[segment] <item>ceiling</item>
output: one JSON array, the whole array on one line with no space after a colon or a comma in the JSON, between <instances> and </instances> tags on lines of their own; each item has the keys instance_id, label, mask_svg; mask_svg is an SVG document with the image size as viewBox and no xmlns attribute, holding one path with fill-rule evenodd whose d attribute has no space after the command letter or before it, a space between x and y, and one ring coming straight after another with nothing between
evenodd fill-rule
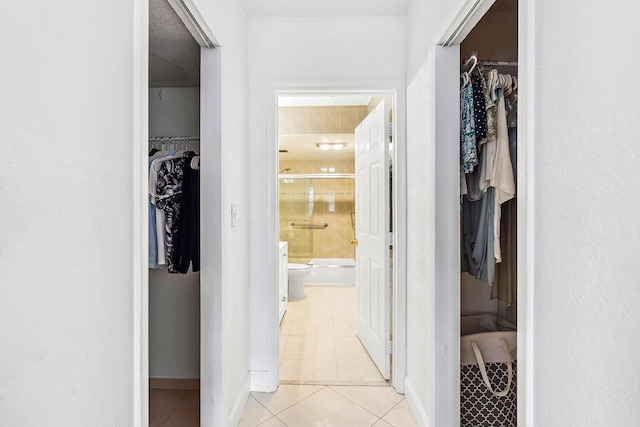
<instances>
[{"instance_id":1,"label":"ceiling","mask_svg":"<svg viewBox=\"0 0 640 427\"><path fill-rule=\"evenodd\" d=\"M326 17L349 16L405 16L411 0L244 0L247 15L253 17Z\"/></svg>"},{"instance_id":2,"label":"ceiling","mask_svg":"<svg viewBox=\"0 0 640 427\"><path fill-rule=\"evenodd\" d=\"M200 47L168 2L164 0L149 0L149 84L154 87L200 86ZM347 16L404 16L412 0L244 0L246 15L256 17L324 17ZM302 158L311 156L320 158L347 158L353 156L353 135L341 134L319 134L317 135L289 135L280 138L280 148L289 150L289 154L282 154L289 158ZM280 106L358 105L367 105L370 96L292 95L280 98ZM517 10L517 0L496 0L490 12L512 12ZM317 149L316 142L339 141L348 143L347 149L338 151L331 150L327 151Z\"/></svg>"},{"instance_id":3,"label":"ceiling","mask_svg":"<svg viewBox=\"0 0 640 427\"><path fill-rule=\"evenodd\" d=\"M152 87L200 86L200 48L167 0L149 0L149 80ZM247 16L258 17L325 17L348 16L405 16L412 0L243 0ZM491 8L491 12L512 12L517 10L517 0L497 0Z\"/></svg>"},{"instance_id":4,"label":"ceiling","mask_svg":"<svg viewBox=\"0 0 640 427\"><path fill-rule=\"evenodd\" d=\"M200 82L200 47L185 26L173 9L166 0L150 0L149 5L149 86L154 87L199 86Z\"/></svg>"}]
</instances>

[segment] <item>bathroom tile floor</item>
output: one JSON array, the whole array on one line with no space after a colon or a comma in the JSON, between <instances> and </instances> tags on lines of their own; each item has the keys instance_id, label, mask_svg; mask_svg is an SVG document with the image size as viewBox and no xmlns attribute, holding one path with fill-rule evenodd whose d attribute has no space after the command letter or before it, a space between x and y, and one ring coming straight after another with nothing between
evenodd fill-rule
<instances>
[{"instance_id":1,"label":"bathroom tile floor","mask_svg":"<svg viewBox=\"0 0 640 427\"><path fill-rule=\"evenodd\" d=\"M288 307L280 326L280 384L359 385L388 385L381 375L356 335L357 322L357 311L356 288L352 286L305 286L305 298L298 301L289 301Z\"/></svg>"},{"instance_id":2,"label":"bathroom tile floor","mask_svg":"<svg viewBox=\"0 0 640 427\"><path fill-rule=\"evenodd\" d=\"M280 372L281 384L276 392L270 393L251 392L238 427L284 427L309 426L340 427L350 426L399 427L417 426L403 395L397 394L381 376L356 336L356 298L355 287L330 287L306 286L304 300L291 301L281 324L280 351ZM199 427L199 391L169 390L150 390L150 427Z\"/></svg>"}]
</instances>

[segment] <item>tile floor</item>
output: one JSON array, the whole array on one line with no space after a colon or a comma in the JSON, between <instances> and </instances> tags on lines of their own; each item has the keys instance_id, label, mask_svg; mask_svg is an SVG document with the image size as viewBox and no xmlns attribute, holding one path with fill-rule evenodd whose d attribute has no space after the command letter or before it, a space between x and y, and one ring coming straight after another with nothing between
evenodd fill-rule
<instances>
[{"instance_id":1,"label":"tile floor","mask_svg":"<svg viewBox=\"0 0 640 427\"><path fill-rule=\"evenodd\" d=\"M351 427L412 427L416 424L404 396L397 394L381 376L356 336L356 298L355 287L330 287L308 286L305 290L306 298L300 301L291 301L281 324L280 353L280 372L281 384L277 391L272 393L251 392L238 427L294 427L298 426ZM150 390L150 427L199 427L199 391L163 390Z\"/></svg>"},{"instance_id":2,"label":"tile floor","mask_svg":"<svg viewBox=\"0 0 640 427\"><path fill-rule=\"evenodd\" d=\"M357 303L355 286L305 286L305 299L298 301L290 301L280 326L280 384L360 385L387 385L356 335Z\"/></svg>"},{"instance_id":3,"label":"tile floor","mask_svg":"<svg viewBox=\"0 0 640 427\"><path fill-rule=\"evenodd\" d=\"M308 385L286 385L282 384L275 393L251 393L238 427L305 427L309 426L330 427L410 427L417 426L404 396L397 394L392 387L384 386L330 386Z\"/></svg>"}]
</instances>

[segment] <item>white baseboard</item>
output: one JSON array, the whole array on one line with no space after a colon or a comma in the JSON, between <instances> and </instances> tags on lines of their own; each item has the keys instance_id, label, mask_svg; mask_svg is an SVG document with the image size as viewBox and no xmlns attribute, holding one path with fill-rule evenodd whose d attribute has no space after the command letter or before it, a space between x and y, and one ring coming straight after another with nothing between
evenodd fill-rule
<instances>
[{"instance_id":1,"label":"white baseboard","mask_svg":"<svg viewBox=\"0 0 640 427\"><path fill-rule=\"evenodd\" d=\"M250 391L250 374L248 373L238 394L229 415L229 426L237 426L243 413L246 404L249 397Z\"/></svg>"},{"instance_id":2,"label":"white baseboard","mask_svg":"<svg viewBox=\"0 0 640 427\"><path fill-rule=\"evenodd\" d=\"M251 386L250 390L260 392L275 392L278 386L277 381L275 384L269 371L257 370L250 371L251 381Z\"/></svg>"},{"instance_id":3,"label":"white baseboard","mask_svg":"<svg viewBox=\"0 0 640 427\"><path fill-rule=\"evenodd\" d=\"M407 375L404 382L405 393L405 397L410 408L413 414L415 420L418 426L423 427L430 427L429 418L427 412L425 408L422 404L419 398L415 388L412 383L409 377Z\"/></svg>"}]
</instances>

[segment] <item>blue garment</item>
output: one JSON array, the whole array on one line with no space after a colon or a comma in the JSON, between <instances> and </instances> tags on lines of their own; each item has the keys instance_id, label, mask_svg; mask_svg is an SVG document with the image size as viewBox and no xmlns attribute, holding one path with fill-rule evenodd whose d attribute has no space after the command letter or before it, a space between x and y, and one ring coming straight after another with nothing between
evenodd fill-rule
<instances>
[{"instance_id":1,"label":"blue garment","mask_svg":"<svg viewBox=\"0 0 640 427\"><path fill-rule=\"evenodd\" d=\"M478 157L476 147L475 119L474 115L473 94L473 89L471 83L461 89L461 113L460 158L461 166L463 173L469 173L473 172L475 166L478 165Z\"/></svg>"},{"instance_id":2,"label":"blue garment","mask_svg":"<svg viewBox=\"0 0 640 427\"><path fill-rule=\"evenodd\" d=\"M494 204L495 191L494 187L489 187L480 200L471 201L464 197L462 206L463 240L462 272L467 272L479 279L487 282L492 286L494 282L496 265L494 243Z\"/></svg>"}]
</instances>

